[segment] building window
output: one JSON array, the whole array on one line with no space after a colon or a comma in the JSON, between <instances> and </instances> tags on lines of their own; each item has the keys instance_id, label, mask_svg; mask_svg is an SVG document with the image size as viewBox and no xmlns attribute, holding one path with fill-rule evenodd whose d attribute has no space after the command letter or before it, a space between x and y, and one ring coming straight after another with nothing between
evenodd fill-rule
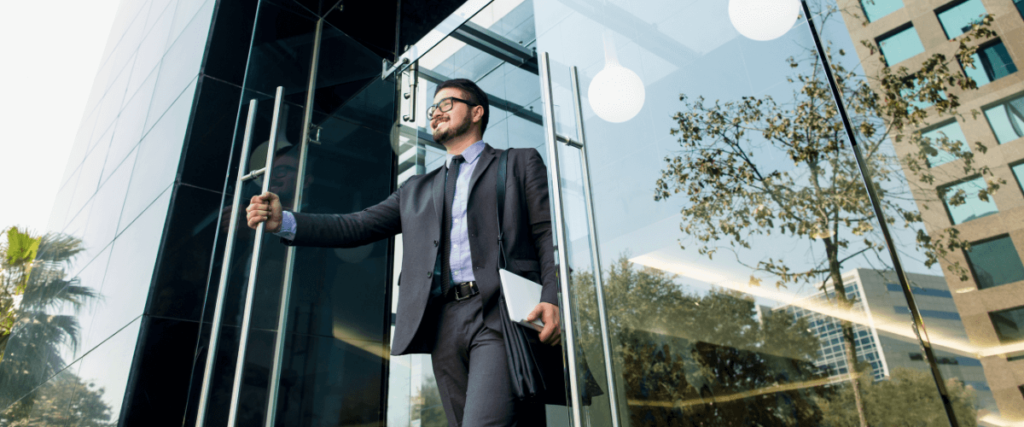
<instances>
[{"instance_id":1,"label":"building window","mask_svg":"<svg viewBox=\"0 0 1024 427\"><path fill-rule=\"evenodd\" d=\"M952 39L964 33L968 32L973 24L980 23L983 17L987 12L982 4L980 0L966 0L952 5L937 11L938 18L943 28L948 39Z\"/></svg>"},{"instance_id":2,"label":"building window","mask_svg":"<svg viewBox=\"0 0 1024 427\"><path fill-rule=\"evenodd\" d=\"M944 142L957 147L962 152L970 152L970 148L966 143L966 139L958 123L954 120L946 124L938 127L926 132L922 133L922 137L928 140L924 141L939 152L935 155L928 155L927 160L929 167L936 167L957 159L958 157L941 148Z\"/></svg>"},{"instance_id":3,"label":"building window","mask_svg":"<svg viewBox=\"0 0 1024 427\"><path fill-rule=\"evenodd\" d=\"M979 87L1010 74L1014 73L1017 70L1006 48L1001 41L996 41L979 48L977 52L971 56L973 60L973 68L966 66L963 67L966 75L974 79Z\"/></svg>"},{"instance_id":4,"label":"building window","mask_svg":"<svg viewBox=\"0 0 1024 427\"><path fill-rule=\"evenodd\" d=\"M1024 136L1024 95L1021 95L984 110L986 118L997 139L998 143L1002 144Z\"/></svg>"},{"instance_id":5,"label":"building window","mask_svg":"<svg viewBox=\"0 0 1024 427\"><path fill-rule=\"evenodd\" d=\"M1024 306L988 313L996 331L997 336L1002 344L1009 344L1024 341Z\"/></svg>"},{"instance_id":6,"label":"building window","mask_svg":"<svg viewBox=\"0 0 1024 427\"><path fill-rule=\"evenodd\" d=\"M1011 169L1018 183L1018 185L1024 192L1024 161L1015 165L1011 166Z\"/></svg>"},{"instance_id":7,"label":"building window","mask_svg":"<svg viewBox=\"0 0 1024 427\"><path fill-rule=\"evenodd\" d=\"M861 4L868 22L873 22L893 12L902 8L903 4L902 0L861 0Z\"/></svg>"},{"instance_id":8,"label":"building window","mask_svg":"<svg viewBox=\"0 0 1024 427\"><path fill-rule=\"evenodd\" d=\"M940 188L940 193L952 224L960 224L975 219L997 213L998 211L994 202L990 196L987 200L981 200L978 195L980 191L987 189L987 185L981 177L978 177ZM963 203L957 204L952 203L959 197L963 197Z\"/></svg>"},{"instance_id":9,"label":"building window","mask_svg":"<svg viewBox=\"0 0 1024 427\"><path fill-rule=\"evenodd\" d=\"M878 39L879 46L888 66L892 66L925 51L916 30L910 25L890 35Z\"/></svg>"},{"instance_id":10,"label":"building window","mask_svg":"<svg viewBox=\"0 0 1024 427\"><path fill-rule=\"evenodd\" d=\"M1008 234L997 238L971 244L971 249L966 252L967 261L976 281L978 289L986 289L1024 280L1024 268L1012 241Z\"/></svg>"}]
</instances>

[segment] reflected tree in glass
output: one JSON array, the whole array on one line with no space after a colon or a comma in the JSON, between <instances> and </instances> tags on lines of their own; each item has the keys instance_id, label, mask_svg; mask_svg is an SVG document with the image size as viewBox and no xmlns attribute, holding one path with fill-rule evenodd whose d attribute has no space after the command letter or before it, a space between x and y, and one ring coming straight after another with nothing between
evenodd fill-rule
<instances>
[{"instance_id":1,"label":"reflected tree in glass","mask_svg":"<svg viewBox=\"0 0 1024 427\"><path fill-rule=\"evenodd\" d=\"M869 410L867 414L867 423L872 426L881 425L906 426L916 425L927 426L949 426L945 412L934 410L942 405L939 395L935 391L935 384L931 373L900 367L893 370L891 377L886 381L873 382L868 375L860 379L865 405ZM823 424L835 427L853 427L857 425L852 388L839 388L835 396L819 399L819 403L825 415ZM965 387L963 383L955 380L948 380L947 389L960 426L973 427L977 425L977 416L974 404L976 398L973 389Z\"/></svg>"},{"instance_id":2,"label":"reflected tree in glass","mask_svg":"<svg viewBox=\"0 0 1024 427\"><path fill-rule=\"evenodd\" d=\"M44 426L65 426L100 427L114 426L117 422L111 422L112 415L111 408L103 400L104 389L85 383L77 376L67 371L63 371L34 392L34 399L24 399L16 403L0 415L0 425L15 427Z\"/></svg>"},{"instance_id":3,"label":"reflected tree in glass","mask_svg":"<svg viewBox=\"0 0 1024 427\"><path fill-rule=\"evenodd\" d=\"M97 297L95 290L81 285L78 279L66 277L66 270L71 266L74 259L84 248L81 239L59 233L51 233L38 238L37 253L31 259L23 258L19 261L26 263L19 269L4 267L4 283L22 284L15 303L11 307L15 319L9 334L4 340L4 354L0 367L0 408L5 408L21 397L32 401L35 395L27 395L34 388L55 375L67 366L68 361L63 360L61 350L67 348L76 349L80 336L80 327L77 317L72 314L61 314L67 306L76 311L86 302ZM7 250L12 249L9 239Z\"/></svg>"},{"instance_id":4,"label":"reflected tree in glass","mask_svg":"<svg viewBox=\"0 0 1024 427\"><path fill-rule=\"evenodd\" d=\"M930 236L924 231L921 215L914 203L936 203L941 210L943 198L952 206L964 205L971 196L983 201L1003 183L987 166L978 165L970 149L946 137L926 138L915 130L935 119L959 116L957 90L974 90L978 84L958 71L957 60L969 64L976 47L967 46L974 40L992 37L990 16L971 26L952 59L935 53L916 72L883 66L877 75L865 76L857 65L847 69L844 50L833 51L831 43L825 48L855 129L858 148L866 161L887 217L876 219L854 155L846 144L846 133L815 48L785 60L794 71L788 80L793 88L791 100L777 101L771 96L709 101L680 94L683 110L673 115L677 125L669 131L677 137L681 150L668 158L656 185L654 200L682 199L681 230L688 236L680 245L695 244L699 253L710 258L721 252L732 253L738 263L750 268L752 287L769 280L777 287L805 283L834 288L835 305L849 311L855 302L846 292L842 276L845 261L860 256L889 266L884 240L876 228L879 219L916 230L916 249L924 253L929 268L952 251L971 247L952 226ZM937 156L941 150L961 161L959 173L986 177L987 187L976 193L937 194L926 200L910 188L932 186L940 172L928 167L928 158ZM786 239L806 244L808 251L825 251L808 266L802 257L797 265L776 252L760 253L749 250L766 239ZM842 321L846 361L856 379L870 369L858 363L852 322ZM860 381L849 381L859 426L869 425ZM816 16L821 32L843 12L826 4ZM968 268L956 262L948 262L949 271L968 281ZM892 149L892 144L909 144L902 156ZM873 53L879 51L873 41L862 41ZM977 142L974 148L983 153L986 148ZM925 110L934 105L932 117Z\"/></svg>"},{"instance_id":5,"label":"reflected tree in glass","mask_svg":"<svg viewBox=\"0 0 1024 427\"><path fill-rule=\"evenodd\" d=\"M604 289L615 365L620 367L630 426L714 425L818 425L824 415L815 402L816 388L829 383L813 364L818 346L818 338L811 332L806 318L797 318L784 311L771 311L758 318L753 299L738 292L724 290L701 296L685 292L676 282L676 277L654 268L635 266L623 255L605 272ZM592 273L580 272L573 275L573 288L578 290L577 303L581 349L600 348L600 336Z\"/></svg>"}]
</instances>

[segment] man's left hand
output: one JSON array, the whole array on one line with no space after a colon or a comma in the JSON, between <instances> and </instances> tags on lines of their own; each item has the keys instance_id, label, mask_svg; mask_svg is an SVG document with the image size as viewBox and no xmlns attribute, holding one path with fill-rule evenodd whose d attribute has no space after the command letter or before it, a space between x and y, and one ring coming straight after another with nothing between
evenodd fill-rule
<instances>
[{"instance_id":1,"label":"man's left hand","mask_svg":"<svg viewBox=\"0 0 1024 427\"><path fill-rule=\"evenodd\" d=\"M544 325L543 329L535 325L533 326L540 332L539 339L544 343L554 346L560 344L560 317L559 308L555 305L549 303L541 302L529 314L526 319L528 323L540 318Z\"/></svg>"}]
</instances>

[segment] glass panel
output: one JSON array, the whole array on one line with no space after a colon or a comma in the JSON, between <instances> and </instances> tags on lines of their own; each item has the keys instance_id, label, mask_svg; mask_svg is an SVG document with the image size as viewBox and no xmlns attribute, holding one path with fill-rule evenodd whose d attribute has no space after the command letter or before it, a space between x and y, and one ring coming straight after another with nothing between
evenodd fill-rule
<instances>
[{"instance_id":1,"label":"glass panel","mask_svg":"<svg viewBox=\"0 0 1024 427\"><path fill-rule=\"evenodd\" d=\"M897 64L924 51L923 46L917 32L913 26L909 26L891 35L879 39L878 44L885 59L886 64L890 66Z\"/></svg>"},{"instance_id":2,"label":"glass panel","mask_svg":"<svg viewBox=\"0 0 1024 427\"><path fill-rule=\"evenodd\" d=\"M868 22L873 22L899 9L903 8L903 4L902 0L860 0L861 5Z\"/></svg>"},{"instance_id":3,"label":"glass panel","mask_svg":"<svg viewBox=\"0 0 1024 427\"><path fill-rule=\"evenodd\" d=\"M280 385L276 399L276 425L371 425L379 422L384 412L384 379L388 364L390 314L388 310L389 242L385 240L354 248L296 247L288 307ZM319 143L309 143L305 177L298 177L299 155L297 148L278 155L269 189L281 197L286 209L300 209L305 213L354 213L387 199L393 189L391 134L394 124L395 80L380 80L381 57L325 21L323 28L312 117L313 135ZM253 351L264 355L252 358L252 366L271 370L276 335L270 333L252 337ZM254 326L265 320L267 331L277 331L278 310L264 318L254 317ZM271 251L285 248L277 241L265 243L264 250ZM303 186L302 198L298 206L293 205L296 187ZM278 283L274 296L279 299L282 289Z\"/></svg>"},{"instance_id":4,"label":"glass panel","mask_svg":"<svg viewBox=\"0 0 1024 427\"><path fill-rule=\"evenodd\" d=\"M987 13L980 0L966 0L937 13L938 18L943 28L948 39L952 39L970 30L971 25L981 22L982 19Z\"/></svg>"},{"instance_id":5,"label":"glass panel","mask_svg":"<svg viewBox=\"0 0 1024 427\"><path fill-rule=\"evenodd\" d=\"M966 255L979 289L985 289L1008 284L1024 280L1024 267L1011 239L1009 236L1003 236L988 241L973 243Z\"/></svg>"},{"instance_id":6,"label":"glass panel","mask_svg":"<svg viewBox=\"0 0 1024 427\"><path fill-rule=\"evenodd\" d=\"M831 59L867 174L883 216L874 227L885 227L892 242L885 245L893 251L870 262L889 269L894 254L907 274L907 280L888 279L891 306L879 306L868 291L867 303L872 314L889 311L908 313L916 304L935 352L933 359L917 348L881 349L887 366L911 366L923 372L934 362L953 401L952 407L962 425L1010 425L1024 421L1024 400L1017 390L1019 380L1003 381L1019 370L1004 360L1017 350L999 344L988 313L1019 305L1023 282L986 286L1002 275L1013 281L1020 274L1019 247L1014 243L1021 228L1013 213L1024 201L1024 196L1015 184L1011 167L1022 160L1020 153L999 142L985 122L994 130L1001 125L1012 133L1005 109L995 109L1022 91L1021 82L1006 78L976 89L958 68L956 58L971 53L970 47L944 42L945 36L976 40L980 46L974 72L985 74L985 47L1000 44L987 32L997 25L984 21L960 34L955 25L966 26L980 15L979 2L995 21L1019 20L1009 2L963 1L944 2L961 12L938 8L907 9L925 47L911 61L880 63L871 42L878 32L899 31L904 23L880 21L867 28L848 18L841 5L823 2L824 16L816 20L833 55ZM865 239L882 244L878 229L864 230ZM936 135L945 135L949 144L936 143ZM912 301L900 290L908 285ZM863 254L880 254L874 248ZM963 21L954 23L957 12ZM986 81L977 76L979 87ZM926 100L931 107L919 108Z\"/></svg>"},{"instance_id":7,"label":"glass panel","mask_svg":"<svg viewBox=\"0 0 1024 427\"><path fill-rule=\"evenodd\" d=\"M974 64L968 66L964 66L964 71L968 76L975 80L979 87L1010 74L1016 72L1016 67L1002 42L996 42L979 48L977 52L971 55Z\"/></svg>"},{"instance_id":8,"label":"glass panel","mask_svg":"<svg viewBox=\"0 0 1024 427\"><path fill-rule=\"evenodd\" d=\"M987 191L987 184L983 178L977 177L960 183L938 188L952 224L958 224L993 214L998 213L994 200L985 195Z\"/></svg>"},{"instance_id":9,"label":"glass panel","mask_svg":"<svg viewBox=\"0 0 1024 427\"><path fill-rule=\"evenodd\" d=\"M587 264L581 214L572 212L572 191L580 188L569 169L561 185L567 194L568 238L581 345L592 370L598 330L594 277L602 275L622 425L706 425L883 425L901 419L924 425L949 424L928 361L910 355L921 352L905 296L880 227L889 218L877 218L806 23L796 5L772 20L754 8L733 7L741 2L610 4L586 7L574 1L535 2L539 49L564 66L555 68L554 106L568 106L566 66L578 66L602 270ZM860 42L903 29L882 48L891 65L925 51L914 27L879 28L886 20L865 26L827 2L810 2L821 33L829 36L844 92L863 102L884 99L889 112L906 117L908 104L893 102L908 85L896 87L892 97L875 96L882 82L876 71L884 65ZM975 425L993 397L963 383L987 382L963 322L946 313L959 313L950 297L920 296L916 306L932 315L926 323L935 350L933 360L958 361L938 365L962 425ZM893 139L905 144L911 132L877 130L859 146L891 208L905 208L917 193L894 188L903 175L900 158L908 152L892 150ZM907 276L912 287L950 291L940 268L926 268L924 255L913 255L915 263ZM852 125L859 129L881 121L872 115L881 108L862 104ZM914 242L920 223L905 229L901 226L897 242ZM590 408L591 424L610 425L598 409ZM892 410L891 402L912 398L921 404ZM932 110L949 103L934 93ZM950 121L946 116L919 130ZM918 169L930 171L922 154ZM887 284L899 284L901 292L890 292ZM937 205L928 214L943 213Z\"/></svg>"},{"instance_id":10,"label":"glass panel","mask_svg":"<svg viewBox=\"0 0 1024 427\"><path fill-rule=\"evenodd\" d=\"M536 37L533 1L497 0L469 19L470 25L485 32L495 43L488 45L464 36L462 27L447 38L436 41L432 49L419 57L415 96L408 100L400 98L399 136L396 153L399 159L397 175L399 185L412 176L426 173L443 166L446 150L432 138L427 110L432 102L438 84L447 79L464 78L472 80L486 93L490 104L488 123L483 136L485 143L495 148L535 148L546 157L541 114L540 88L536 60L532 58ZM414 354L391 357L387 406L389 426L444 426L447 422L429 355ZM567 425L566 408L550 406L547 411L549 427ZM410 93L411 73L404 73L400 90L403 95ZM403 256L401 239L397 239L395 251L396 274ZM593 360L591 366L596 375L603 373L600 358ZM560 116L570 123L573 119L571 108L564 107ZM510 60L510 56L525 53L522 61ZM392 286L392 294L397 302L397 279ZM391 310L398 310L395 302Z\"/></svg>"},{"instance_id":11,"label":"glass panel","mask_svg":"<svg viewBox=\"0 0 1024 427\"><path fill-rule=\"evenodd\" d=\"M1014 140L1024 136L1024 94L1007 100L984 110L985 116L999 144L1003 144Z\"/></svg>"}]
</instances>

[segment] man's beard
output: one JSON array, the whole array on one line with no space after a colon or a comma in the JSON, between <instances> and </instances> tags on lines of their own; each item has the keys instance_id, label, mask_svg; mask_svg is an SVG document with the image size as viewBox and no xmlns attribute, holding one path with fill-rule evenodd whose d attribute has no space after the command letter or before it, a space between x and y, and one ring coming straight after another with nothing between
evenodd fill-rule
<instances>
[{"instance_id":1,"label":"man's beard","mask_svg":"<svg viewBox=\"0 0 1024 427\"><path fill-rule=\"evenodd\" d=\"M443 131L434 130L433 137L436 142L442 145L450 140L467 133L470 128L471 122L468 120L464 120L457 128L452 128L452 123L449 119L447 129Z\"/></svg>"}]
</instances>

